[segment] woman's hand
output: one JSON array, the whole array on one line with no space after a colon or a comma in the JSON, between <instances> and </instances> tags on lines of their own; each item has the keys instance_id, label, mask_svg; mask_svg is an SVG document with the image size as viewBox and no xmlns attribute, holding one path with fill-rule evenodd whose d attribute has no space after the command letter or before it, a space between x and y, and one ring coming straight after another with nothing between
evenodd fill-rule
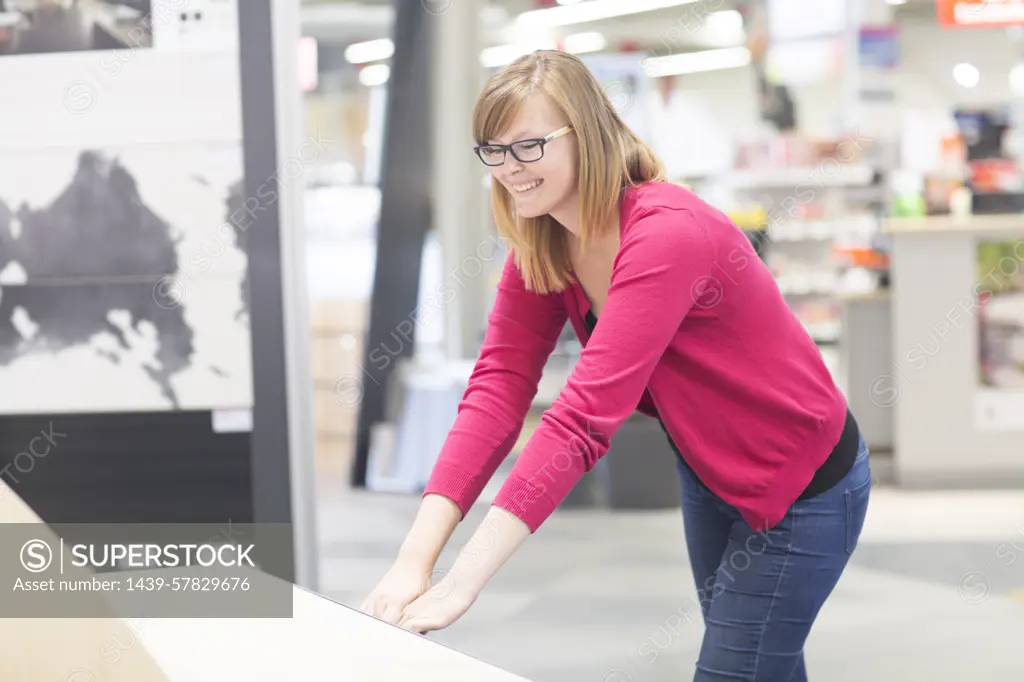
<instances>
[{"instance_id":1,"label":"woman's hand","mask_svg":"<svg viewBox=\"0 0 1024 682\"><path fill-rule=\"evenodd\" d=\"M424 496L411 529L390 569L361 605L360 611L393 624L397 624L404 608L431 587L434 568L440 554L462 517L461 509L452 500L436 493Z\"/></svg>"},{"instance_id":2,"label":"woman's hand","mask_svg":"<svg viewBox=\"0 0 1024 682\"><path fill-rule=\"evenodd\" d=\"M477 592L463 585L460 589L458 582L449 572L444 578L406 607L398 624L405 629L422 634L447 627L464 615L476 600Z\"/></svg>"},{"instance_id":3,"label":"woman's hand","mask_svg":"<svg viewBox=\"0 0 1024 682\"><path fill-rule=\"evenodd\" d=\"M468 610L484 587L495 573L530 535L530 530L526 524L509 512L501 508L492 507L477 530L463 549L444 578L406 607L398 625L410 630L420 633L443 629L453 623Z\"/></svg>"},{"instance_id":4,"label":"woman's hand","mask_svg":"<svg viewBox=\"0 0 1024 682\"><path fill-rule=\"evenodd\" d=\"M421 564L398 559L359 607L362 612L392 624L398 624L402 616L403 610L431 588L432 578L432 570Z\"/></svg>"}]
</instances>

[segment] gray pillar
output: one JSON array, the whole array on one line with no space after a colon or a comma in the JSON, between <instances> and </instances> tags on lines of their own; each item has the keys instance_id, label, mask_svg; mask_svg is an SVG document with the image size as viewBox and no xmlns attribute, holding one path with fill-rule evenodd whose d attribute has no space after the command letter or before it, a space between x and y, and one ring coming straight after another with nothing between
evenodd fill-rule
<instances>
[{"instance_id":1,"label":"gray pillar","mask_svg":"<svg viewBox=\"0 0 1024 682\"><path fill-rule=\"evenodd\" d=\"M433 55L433 79L434 124L431 131L434 153L434 223L442 249L443 277L446 290L457 293L445 307L445 351L449 359L472 358L477 355L487 301L486 290L489 264L484 258L493 258L494 250L490 244L480 248L487 238L487 223L481 219L486 197L480 181L487 171L472 152L472 110L485 73L479 65L482 0L462 0L448 4L448 10L432 18L437 37Z\"/></svg>"},{"instance_id":2,"label":"gray pillar","mask_svg":"<svg viewBox=\"0 0 1024 682\"><path fill-rule=\"evenodd\" d=\"M298 0L247 0L245 11L239 13L241 86L243 120L246 196L266 198L247 228L252 345L253 393L252 480L255 524L288 524L293 542L292 554L269 557L274 563L261 566L267 572L316 590L317 550L312 515L315 498L312 485L309 347L306 292L300 259L302 246L299 179L283 170L283 163L301 153L301 102L296 78L295 53L298 35Z\"/></svg>"},{"instance_id":3,"label":"gray pillar","mask_svg":"<svg viewBox=\"0 0 1024 682\"><path fill-rule=\"evenodd\" d=\"M432 153L431 64L433 30L437 17L428 11L431 4L396 0L393 39L395 47L388 84L388 96L381 175L381 208L377 233L377 255L362 373L355 381L361 395L352 483L356 487L366 486L372 425L383 419L390 376L400 360L412 356L416 332L419 280L424 239L431 222Z\"/></svg>"}]
</instances>

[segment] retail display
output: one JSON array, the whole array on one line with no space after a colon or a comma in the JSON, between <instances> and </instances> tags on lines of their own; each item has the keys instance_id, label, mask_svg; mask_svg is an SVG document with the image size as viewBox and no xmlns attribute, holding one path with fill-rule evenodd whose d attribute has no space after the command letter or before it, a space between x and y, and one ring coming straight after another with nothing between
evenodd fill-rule
<instances>
[{"instance_id":1,"label":"retail display","mask_svg":"<svg viewBox=\"0 0 1024 682\"><path fill-rule=\"evenodd\" d=\"M1024 210L1024 173L1019 160L1024 157L1024 150L1014 149L1010 143L1018 139L1019 132L1015 130L1015 122L1006 108L981 110L959 110L954 113L963 140L965 181L972 194L971 212L976 213L1004 213Z\"/></svg>"},{"instance_id":2,"label":"retail display","mask_svg":"<svg viewBox=\"0 0 1024 682\"><path fill-rule=\"evenodd\" d=\"M818 342L833 368L839 363L835 352L826 351L841 338L841 297L875 291L885 285L886 255L878 248L879 207L884 204L884 187L879 180L884 170L877 167L878 152L867 143L852 136L833 140L809 140L795 134L766 137L738 148L736 170L719 178L704 180L699 187L718 201L740 227L745 228L776 277L779 288L814 339Z\"/></svg>"},{"instance_id":3,"label":"retail display","mask_svg":"<svg viewBox=\"0 0 1024 682\"><path fill-rule=\"evenodd\" d=\"M977 244L977 325L979 358L978 384L987 396L990 422L997 414L994 404L1008 401L1011 410L1024 404L1024 240L979 240Z\"/></svg>"}]
</instances>

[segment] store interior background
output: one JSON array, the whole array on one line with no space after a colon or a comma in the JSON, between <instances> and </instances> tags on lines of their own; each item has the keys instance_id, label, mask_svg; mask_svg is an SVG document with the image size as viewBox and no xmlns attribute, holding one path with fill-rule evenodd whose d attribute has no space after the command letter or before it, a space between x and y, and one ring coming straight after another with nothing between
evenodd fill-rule
<instances>
[{"instance_id":1,"label":"store interior background","mask_svg":"<svg viewBox=\"0 0 1024 682\"><path fill-rule=\"evenodd\" d=\"M1019 550L1024 547L1024 308L1021 304L1024 219L1019 159L1024 155L1024 2L984 2L961 9L964 21L996 11L1002 25L944 25L953 4L928 0L839 2L700 2L624 3L603 20L586 18L587 4L609 9L616 3L531 0L424 2L431 20L476 27L461 49L463 67L440 76L434 92L456 93L432 125L447 141L433 171L451 170L434 196L434 220L422 257L419 312L437 290L454 294L439 315L415 315L415 351L388 374L388 401L371 424L360 424L362 390L374 375L372 350L398 355L403 333L370 335L380 175L395 10L390 3L306 2L302 13L306 126L335 141L306 175L305 209L316 409L316 455L325 591L354 606L386 570L414 514L420 489L453 416L482 333L501 257L481 258L450 233L468 229L470 247L491 237L485 170L468 158L467 108L485 74L532 48L553 47L576 52L593 67L622 116L665 159L672 181L685 184L748 229L850 400L872 449L877 492L861 548L807 653L821 679L952 679L1005 675L1009 659L994 653L1009 632L1024 633ZM537 680L667 680L696 658L700 623L680 626L671 609L691 595L667 447L643 425L630 422L608 456L459 625L436 639ZM519 443L480 502L492 495L545 407L556 397L580 349L569 332L552 357ZM1003 305L983 319L961 300L991 284L996 273ZM979 117L1006 130L974 135ZM472 516L453 541L454 552L476 523Z\"/></svg>"},{"instance_id":2,"label":"store interior background","mask_svg":"<svg viewBox=\"0 0 1024 682\"><path fill-rule=\"evenodd\" d=\"M622 117L663 157L671 177L732 217L750 236L843 389L870 445L876 486L860 546L809 640L806 655L812 680L1017 680L1024 616L1024 0L261 0L171 0L20 2L0 2L0 78L11 105L0 105L0 462L0 477L47 522L288 522L295 530L295 557L280 557L279 574L355 609L395 559L473 367L505 254L490 217L488 173L471 152L472 105L487 73L538 47L574 51L593 68ZM493 581L463 620L430 638L538 682L665 682L690 675L703 635L686 554L672 454L657 424L638 418L624 423L608 454ZM469 538L543 412L558 395L582 349L567 329L548 364L519 441L439 560L437 578ZM52 458L24 449L55 429L65 435Z\"/></svg>"},{"instance_id":3,"label":"store interior background","mask_svg":"<svg viewBox=\"0 0 1024 682\"><path fill-rule=\"evenodd\" d=\"M953 29L940 25L935 2L864 3L862 23L893 32L844 61L842 56L857 48L842 23L826 23L847 10L842 2L815 17L798 15L805 26L787 29L791 35L825 36L790 40L779 50L778 77L786 83L797 125L781 133L766 117L754 65L749 64L748 35L739 8L749 13L751 4L715 0L549 28L543 38L524 39L517 17L546 3L518 2L488 4L480 10L481 78L513 53L541 45L576 46L582 56L600 69L609 94L627 120L665 159L672 179L686 184L750 229L768 227L774 245L769 258L812 332L821 339L823 352L842 382L842 297L887 290L889 241L883 225L901 194L924 183L924 178L955 176L957 161L945 151L958 137L957 110L1010 108L1024 97L1024 26ZM303 7L303 30L311 61L305 102L307 128L333 141L306 172L305 202L310 294L313 305L317 385L319 466L323 472L347 477L357 416L354 400L337 400L337 378L366 363L364 343L373 278L379 178L393 11L388 2L363 4L316 2ZM453 358L440 315L416 325L416 354L456 362L472 359L474 348L465 342ZM448 272L435 229L423 257L423 291L430 291ZM676 74L648 78L644 57L691 52ZM462 333L471 340L482 335L485 311L478 307L461 316ZM468 281L459 298L490 295L494 268ZM486 191L474 184L460 190L486 221ZM892 450L891 425L881 425L872 445L879 451ZM448 318L462 304L458 297L445 311ZM821 231L812 241L801 230Z\"/></svg>"}]
</instances>

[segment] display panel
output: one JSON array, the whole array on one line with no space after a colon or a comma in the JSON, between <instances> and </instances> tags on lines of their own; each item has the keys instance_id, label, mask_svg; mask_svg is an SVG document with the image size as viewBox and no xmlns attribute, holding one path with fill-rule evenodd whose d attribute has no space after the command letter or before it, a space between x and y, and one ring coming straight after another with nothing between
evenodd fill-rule
<instances>
[{"instance_id":1,"label":"display panel","mask_svg":"<svg viewBox=\"0 0 1024 682\"><path fill-rule=\"evenodd\" d=\"M249 348L248 309L244 239L247 213L242 209L242 153L239 145L197 145L159 145L113 149L65 149L6 154L0 165L0 384L22 386L21 390L0 394L0 413L159 409L201 409L251 404Z\"/></svg>"}]
</instances>

